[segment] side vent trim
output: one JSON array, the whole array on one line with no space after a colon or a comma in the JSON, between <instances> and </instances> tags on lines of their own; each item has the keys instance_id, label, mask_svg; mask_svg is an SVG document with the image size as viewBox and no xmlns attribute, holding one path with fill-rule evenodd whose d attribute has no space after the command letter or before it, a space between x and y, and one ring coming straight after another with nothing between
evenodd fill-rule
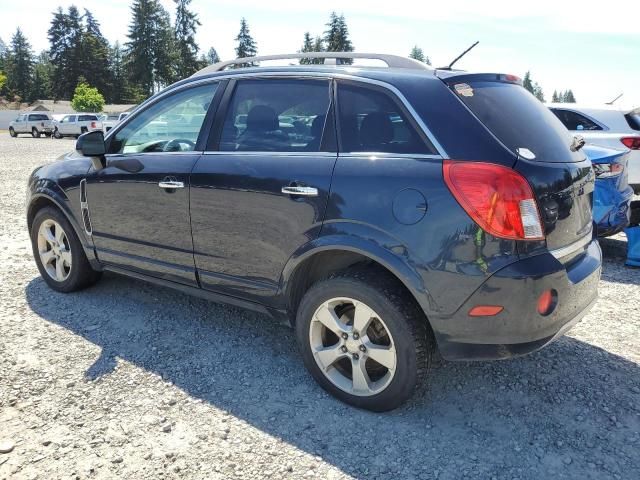
<instances>
[{"instance_id":1,"label":"side vent trim","mask_svg":"<svg viewBox=\"0 0 640 480\"><path fill-rule=\"evenodd\" d=\"M92 226L91 224L89 208L87 200L86 187L86 179L82 179L80 183L80 201L82 217L85 232L88 236L92 236Z\"/></svg>"}]
</instances>

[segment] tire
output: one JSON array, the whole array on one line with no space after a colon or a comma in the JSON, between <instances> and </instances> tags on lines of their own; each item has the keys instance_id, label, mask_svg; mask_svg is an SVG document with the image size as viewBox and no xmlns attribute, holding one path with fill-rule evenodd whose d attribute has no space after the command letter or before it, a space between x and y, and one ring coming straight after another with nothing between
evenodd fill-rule
<instances>
[{"instance_id":1,"label":"tire","mask_svg":"<svg viewBox=\"0 0 640 480\"><path fill-rule=\"evenodd\" d=\"M57 127L54 129L53 136L56 139L61 139L62 137L62 136Z\"/></svg>"},{"instance_id":2,"label":"tire","mask_svg":"<svg viewBox=\"0 0 640 480\"><path fill-rule=\"evenodd\" d=\"M93 270L84 252L82 245L69 221L58 209L51 207L45 207L36 213L30 232L33 252L38 269L41 275L50 288L57 291L66 293L80 290L94 284L99 280L101 273ZM45 240L44 230L48 230L52 240ZM46 258L52 258L48 262Z\"/></svg>"},{"instance_id":3,"label":"tire","mask_svg":"<svg viewBox=\"0 0 640 480\"><path fill-rule=\"evenodd\" d=\"M31 133L33 138L39 138L40 136L40 132L34 127L33 126Z\"/></svg>"},{"instance_id":4,"label":"tire","mask_svg":"<svg viewBox=\"0 0 640 480\"><path fill-rule=\"evenodd\" d=\"M81 135L87 133L88 131L87 127L81 127Z\"/></svg>"},{"instance_id":5,"label":"tire","mask_svg":"<svg viewBox=\"0 0 640 480\"><path fill-rule=\"evenodd\" d=\"M17 137L17 133L16 132L13 128L14 127L10 127L9 129L9 133L11 137L15 138Z\"/></svg>"},{"instance_id":6,"label":"tire","mask_svg":"<svg viewBox=\"0 0 640 480\"><path fill-rule=\"evenodd\" d=\"M423 383L429 370L434 343L433 337L424 315L415 302L396 279L377 269L342 272L315 284L306 292L297 311L296 324L296 334L305 366L321 387L337 398L356 407L379 412L394 409L411 397L419 384ZM339 320L342 339L318 320L325 310L337 314L326 318ZM361 326L365 325L365 335L361 335L354 326L353 317L360 311L366 312L360 318L369 318ZM356 382L365 388L357 388L353 379L354 365L365 371L365 382ZM375 356L386 362L387 366L372 359L374 350L378 350ZM319 356L330 352L330 357Z\"/></svg>"}]
</instances>

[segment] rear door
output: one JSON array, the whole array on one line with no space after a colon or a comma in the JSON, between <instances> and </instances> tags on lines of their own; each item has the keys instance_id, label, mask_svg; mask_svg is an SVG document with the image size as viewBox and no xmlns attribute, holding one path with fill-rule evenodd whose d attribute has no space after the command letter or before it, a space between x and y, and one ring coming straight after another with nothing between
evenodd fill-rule
<instances>
[{"instance_id":1,"label":"rear door","mask_svg":"<svg viewBox=\"0 0 640 480\"><path fill-rule=\"evenodd\" d=\"M325 78L270 78L240 79L230 82L216 126L216 134L191 174L191 215L195 261L203 288L257 301L273 295L277 290L280 275L287 260L298 248L318 235L325 211L336 154L331 116L331 81Z\"/></svg>"},{"instance_id":2,"label":"rear door","mask_svg":"<svg viewBox=\"0 0 640 480\"><path fill-rule=\"evenodd\" d=\"M525 176L531 185L540 207L548 248L557 249L578 241L592 233L592 206L595 176L590 162L584 153L578 149L574 137L550 110L509 76L490 74L469 74L446 78L452 90L487 128L514 156L515 163L514 168Z\"/></svg>"}]
</instances>

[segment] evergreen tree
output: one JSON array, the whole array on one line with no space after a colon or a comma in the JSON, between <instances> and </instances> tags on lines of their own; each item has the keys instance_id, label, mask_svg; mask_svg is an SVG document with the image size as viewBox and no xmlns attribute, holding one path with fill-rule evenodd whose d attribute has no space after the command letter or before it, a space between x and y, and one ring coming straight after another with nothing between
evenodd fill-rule
<instances>
[{"instance_id":1,"label":"evergreen tree","mask_svg":"<svg viewBox=\"0 0 640 480\"><path fill-rule=\"evenodd\" d=\"M431 61L429 57L425 55L422 49L416 45L412 48L412 49L409 55L409 58L415 59L428 65L431 65Z\"/></svg>"},{"instance_id":2,"label":"evergreen tree","mask_svg":"<svg viewBox=\"0 0 640 480\"><path fill-rule=\"evenodd\" d=\"M195 36L197 28L201 24L196 15L188 9L191 0L173 0L176 4L175 37L177 56L177 66L176 71L178 78L185 78L196 72L200 67L197 57L199 48L195 40Z\"/></svg>"},{"instance_id":3,"label":"evergreen tree","mask_svg":"<svg viewBox=\"0 0 640 480\"><path fill-rule=\"evenodd\" d=\"M52 88L55 69L50 60L49 53L46 51L42 51L37 57L34 65L33 76L33 82L31 96L32 99L47 99L52 97Z\"/></svg>"},{"instance_id":4,"label":"evergreen tree","mask_svg":"<svg viewBox=\"0 0 640 480\"><path fill-rule=\"evenodd\" d=\"M536 82L535 82L533 87L534 91L533 93L536 98L542 102L545 102L545 99L543 91L540 85Z\"/></svg>"},{"instance_id":5,"label":"evergreen tree","mask_svg":"<svg viewBox=\"0 0 640 480\"><path fill-rule=\"evenodd\" d=\"M142 97L149 96L175 79L175 64L176 56L174 48L175 44L169 14L160 4L158 0L134 0L131 7L132 18L129 28L128 37L129 41L125 45L126 50L125 62L131 82L137 86Z\"/></svg>"},{"instance_id":6,"label":"evergreen tree","mask_svg":"<svg viewBox=\"0 0 640 480\"><path fill-rule=\"evenodd\" d=\"M552 95L552 103L558 103L560 100L560 98L558 94L557 90L554 90L553 94Z\"/></svg>"},{"instance_id":7,"label":"evergreen tree","mask_svg":"<svg viewBox=\"0 0 640 480\"><path fill-rule=\"evenodd\" d=\"M84 27L82 36L80 55L81 72L88 84L94 85L101 93L110 93L112 80L110 75L109 64L110 47L108 42L101 32L99 23L89 10L85 9L84 20ZM74 80L77 82L77 76Z\"/></svg>"},{"instance_id":8,"label":"evergreen tree","mask_svg":"<svg viewBox=\"0 0 640 480\"><path fill-rule=\"evenodd\" d=\"M83 36L84 30L80 13L75 6L70 6L67 14L59 7L54 13L48 32L48 36L50 45L49 50L50 59L55 69L52 84L54 98L70 99L78 79L83 73Z\"/></svg>"},{"instance_id":9,"label":"evergreen tree","mask_svg":"<svg viewBox=\"0 0 640 480\"><path fill-rule=\"evenodd\" d=\"M109 75L111 79L111 85L109 99L110 103L120 104L128 101L135 102L131 97L129 89L128 81L125 69L123 52L119 42L116 41L112 48L110 46L109 63Z\"/></svg>"},{"instance_id":10,"label":"evergreen tree","mask_svg":"<svg viewBox=\"0 0 640 480\"><path fill-rule=\"evenodd\" d=\"M524 76L523 81L523 87L531 93L533 94L535 93L534 88L533 82L532 82L530 73L531 72L527 71Z\"/></svg>"},{"instance_id":11,"label":"evergreen tree","mask_svg":"<svg viewBox=\"0 0 640 480\"><path fill-rule=\"evenodd\" d=\"M6 45L2 39L0 37L0 71L3 71L5 67L5 58L7 53L7 49Z\"/></svg>"},{"instance_id":12,"label":"evergreen tree","mask_svg":"<svg viewBox=\"0 0 640 480\"><path fill-rule=\"evenodd\" d=\"M218 54L215 48L211 47L208 51L205 57L208 65L214 64L220 62L220 59Z\"/></svg>"},{"instance_id":13,"label":"evergreen tree","mask_svg":"<svg viewBox=\"0 0 640 480\"><path fill-rule=\"evenodd\" d=\"M338 16L335 11L330 14L329 22L326 24L327 28L324 34L324 42L326 46L326 51L333 52L351 52L355 50L349 37L348 29L344 15ZM353 64L353 59L343 59L337 63L348 64Z\"/></svg>"},{"instance_id":14,"label":"evergreen tree","mask_svg":"<svg viewBox=\"0 0 640 480\"><path fill-rule=\"evenodd\" d=\"M241 20L241 24L239 33L236 39L238 45L235 50L237 58L244 58L253 56L257 55L257 44L253 38L250 34L249 28L245 18L243 17Z\"/></svg>"},{"instance_id":15,"label":"evergreen tree","mask_svg":"<svg viewBox=\"0 0 640 480\"><path fill-rule=\"evenodd\" d=\"M6 65L7 87L11 95L17 96L23 101L31 101L33 65L33 54L31 46L19 27L18 27L11 40L6 60Z\"/></svg>"},{"instance_id":16,"label":"evergreen tree","mask_svg":"<svg viewBox=\"0 0 640 480\"><path fill-rule=\"evenodd\" d=\"M299 51L299 53L314 52L314 44L310 32L304 32L304 38L302 47ZM314 59L308 58L301 58L299 61L300 64L311 64Z\"/></svg>"},{"instance_id":17,"label":"evergreen tree","mask_svg":"<svg viewBox=\"0 0 640 480\"><path fill-rule=\"evenodd\" d=\"M563 102L568 103L576 103L576 100L571 88L564 93Z\"/></svg>"}]
</instances>

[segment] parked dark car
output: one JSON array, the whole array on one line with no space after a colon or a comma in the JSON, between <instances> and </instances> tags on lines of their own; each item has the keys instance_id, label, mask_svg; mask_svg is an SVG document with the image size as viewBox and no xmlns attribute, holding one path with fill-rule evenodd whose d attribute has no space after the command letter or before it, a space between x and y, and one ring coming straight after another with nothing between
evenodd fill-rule
<instances>
[{"instance_id":1,"label":"parked dark car","mask_svg":"<svg viewBox=\"0 0 640 480\"><path fill-rule=\"evenodd\" d=\"M29 181L27 218L35 259L43 279L56 291L69 292L91 285L107 270L266 313L295 327L304 365L323 388L347 403L378 411L394 408L410 397L419 381L427 375L434 347L448 360L509 358L535 351L561 335L587 312L596 299L602 256L592 228L593 169L563 125L511 75L436 70L402 57L322 52L322 58L380 58L389 68L311 65L222 70L233 61L214 65L150 98L103 137L102 130L85 134L77 141L77 151L34 171Z\"/></svg>"},{"instance_id":2,"label":"parked dark car","mask_svg":"<svg viewBox=\"0 0 640 480\"><path fill-rule=\"evenodd\" d=\"M584 148L586 154L592 162L596 176L594 195L593 215L599 237L607 237L620 232L629 225L632 211L631 206L634 193L628 182L628 172L629 150L624 151L587 144Z\"/></svg>"}]
</instances>

